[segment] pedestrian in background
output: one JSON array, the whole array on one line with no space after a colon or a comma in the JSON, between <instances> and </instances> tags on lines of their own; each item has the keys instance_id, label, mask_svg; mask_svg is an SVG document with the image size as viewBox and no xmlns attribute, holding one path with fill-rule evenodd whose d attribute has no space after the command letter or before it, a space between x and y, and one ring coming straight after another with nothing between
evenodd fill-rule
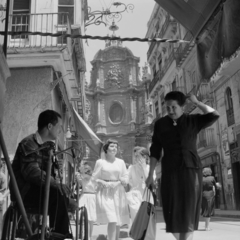
<instances>
[{"instance_id":1,"label":"pedestrian in background","mask_svg":"<svg viewBox=\"0 0 240 240\"><path fill-rule=\"evenodd\" d=\"M79 207L81 207L85 206L87 210L88 218L89 240L91 240L92 236L93 229L93 225L96 221L97 220L96 211L96 192L97 184L92 178L92 169L90 165L86 164L84 164L80 169L80 171L76 173L76 179L78 182L79 186L83 187L82 188L82 193L79 200Z\"/></svg>"},{"instance_id":2,"label":"pedestrian in background","mask_svg":"<svg viewBox=\"0 0 240 240\"><path fill-rule=\"evenodd\" d=\"M147 162L149 158L149 153L147 149L143 147L138 147L138 146L134 148L133 153L133 165L130 166L128 170L129 182L130 190L127 194L127 197L129 205L131 219L132 223L136 215L143 200L143 196L144 190L146 187L145 181L146 181L149 171L149 165L147 165Z\"/></svg>"},{"instance_id":3,"label":"pedestrian in background","mask_svg":"<svg viewBox=\"0 0 240 240\"><path fill-rule=\"evenodd\" d=\"M201 205L202 189L202 171L201 160L198 155L196 147L197 135L200 131L214 123L219 117L219 113L211 107L197 100L195 95L188 96L188 99L204 113L202 114L192 114L190 115L184 114L184 107L187 98L182 92L176 91L171 91L165 97L165 102L168 115L157 120L154 126L154 130L152 140L152 144L150 148L150 169L148 178L146 182L147 186L153 184L153 173L157 162L161 159L162 166L161 191L163 213L166 224L166 232L171 232L177 240L192 240L194 231L198 229L198 225ZM163 158L160 157L163 149Z\"/></svg>"},{"instance_id":4,"label":"pedestrian in background","mask_svg":"<svg viewBox=\"0 0 240 240\"><path fill-rule=\"evenodd\" d=\"M212 172L210 168L204 168L203 171L203 185L202 204L202 209L201 214L205 219L205 230L207 231L211 230L209 227L210 219L214 214L215 203L215 199L216 191L217 187L215 179L212 175Z\"/></svg>"},{"instance_id":5,"label":"pedestrian in background","mask_svg":"<svg viewBox=\"0 0 240 240\"><path fill-rule=\"evenodd\" d=\"M98 183L96 198L97 222L101 224L108 224L107 230L108 240L118 240L121 225L129 224L129 217L128 204L124 187L128 184L128 174L125 163L123 160L115 157L117 153L118 149L118 141L110 139L103 145L103 150L105 154L105 157L96 161L95 167L92 176L94 180Z\"/></svg>"}]
</instances>

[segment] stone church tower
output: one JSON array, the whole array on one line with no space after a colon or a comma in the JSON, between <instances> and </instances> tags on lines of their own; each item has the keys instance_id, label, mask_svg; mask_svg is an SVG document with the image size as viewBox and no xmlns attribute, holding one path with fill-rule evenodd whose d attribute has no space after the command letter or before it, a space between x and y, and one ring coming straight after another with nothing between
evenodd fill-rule
<instances>
[{"instance_id":1,"label":"stone church tower","mask_svg":"<svg viewBox=\"0 0 240 240\"><path fill-rule=\"evenodd\" d=\"M127 163L132 163L132 151L135 145L140 145L144 146L148 145L136 138L140 135L139 131L145 124L145 102L146 96L145 84L140 77L139 58L134 56L132 52L127 48L122 46L122 43L118 41L107 41L105 49L97 52L91 63L92 64L91 79L89 86L86 87L86 117L87 121L90 126L103 142L110 138L118 139L119 145L119 152L118 157L122 158ZM95 156L89 150L87 158L92 161L96 161L97 156Z\"/></svg>"}]
</instances>

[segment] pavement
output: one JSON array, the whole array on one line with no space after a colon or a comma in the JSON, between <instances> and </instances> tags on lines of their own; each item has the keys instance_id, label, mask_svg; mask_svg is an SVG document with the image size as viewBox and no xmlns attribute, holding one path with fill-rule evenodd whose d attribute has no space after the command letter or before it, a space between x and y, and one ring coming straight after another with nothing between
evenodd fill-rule
<instances>
[{"instance_id":1,"label":"pavement","mask_svg":"<svg viewBox=\"0 0 240 240\"><path fill-rule=\"evenodd\" d=\"M212 231L205 231L205 223L203 218L200 218L198 231L194 231L194 240L224 240L228 239L235 240L240 240L240 211L233 211L217 210L215 216L211 218L210 227ZM162 213L158 208L157 215L156 239L157 240L176 240L171 233L166 233L165 229L165 225ZM107 240L107 225L94 225L92 240ZM120 234L119 239L128 240L133 240L129 237L129 233L130 229L129 226L120 229ZM73 227L73 234L75 230L75 227ZM220 217L223 216L225 217Z\"/></svg>"},{"instance_id":2,"label":"pavement","mask_svg":"<svg viewBox=\"0 0 240 240\"><path fill-rule=\"evenodd\" d=\"M238 210L227 210L215 209L215 215L213 216L218 217L231 218L235 218L240 219L240 211ZM157 211L160 211L161 213L162 209L161 207L157 207ZM240 240L240 238L238 239Z\"/></svg>"}]
</instances>

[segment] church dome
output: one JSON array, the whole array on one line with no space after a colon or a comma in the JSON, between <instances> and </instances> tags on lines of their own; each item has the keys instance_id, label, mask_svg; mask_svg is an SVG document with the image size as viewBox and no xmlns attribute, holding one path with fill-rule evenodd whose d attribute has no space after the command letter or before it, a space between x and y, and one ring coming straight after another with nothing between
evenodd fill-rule
<instances>
[{"instance_id":1,"label":"church dome","mask_svg":"<svg viewBox=\"0 0 240 240\"><path fill-rule=\"evenodd\" d=\"M129 58L139 59L139 58L134 56L131 50L126 47L124 47L117 45L113 45L106 47L104 50L100 50L96 53L92 62L98 61L109 62L107 61L118 60L123 60Z\"/></svg>"}]
</instances>

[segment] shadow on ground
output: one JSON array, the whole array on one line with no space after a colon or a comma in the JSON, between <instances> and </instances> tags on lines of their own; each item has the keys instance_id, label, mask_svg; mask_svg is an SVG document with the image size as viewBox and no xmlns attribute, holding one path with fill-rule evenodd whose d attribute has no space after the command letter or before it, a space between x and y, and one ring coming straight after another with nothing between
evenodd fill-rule
<instances>
[{"instance_id":1,"label":"shadow on ground","mask_svg":"<svg viewBox=\"0 0 240 240\"><path fill-rule=\"evenodd\" d=\"M93 239L95 240L107 240L107 236L102 234L98 235L98 236Z\"/></svg>"}]
</instances>

